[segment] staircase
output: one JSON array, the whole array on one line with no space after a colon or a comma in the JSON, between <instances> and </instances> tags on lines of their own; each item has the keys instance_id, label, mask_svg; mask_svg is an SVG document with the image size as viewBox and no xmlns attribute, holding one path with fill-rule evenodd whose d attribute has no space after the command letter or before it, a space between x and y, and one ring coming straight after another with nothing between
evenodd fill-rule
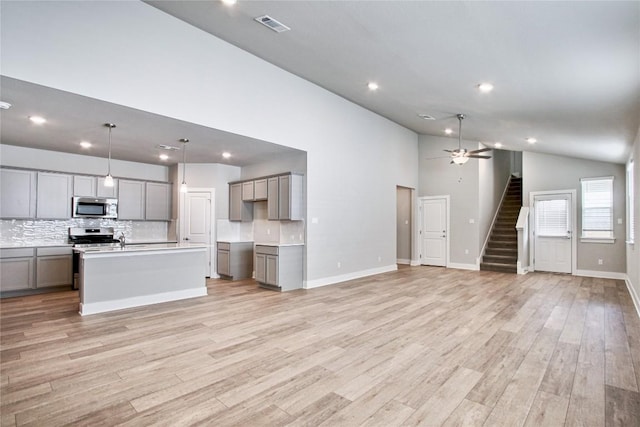
<instances>
[{"instance_id":1,"label":"staircase","mask_svg":"<svg viewBox=\"0 0 640 427\"><path fill-rule=\"evenodd\" d=\"M517 273L517 233L515 228L522 202L522 179L511 176L507 192L500 208L495 222L480 266L480 270L489 271L494 271L510 273Z\"/></svg>"}]
</instances>

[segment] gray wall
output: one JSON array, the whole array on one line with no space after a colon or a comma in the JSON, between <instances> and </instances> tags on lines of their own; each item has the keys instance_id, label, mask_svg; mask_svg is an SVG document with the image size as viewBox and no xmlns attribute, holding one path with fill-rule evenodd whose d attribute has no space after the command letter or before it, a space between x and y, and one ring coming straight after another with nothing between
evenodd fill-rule
<instances>
[{"instance_id":1,"label":"gray wall","mask_svg":"<svg viewBox=\"0 0 640 427\"><path fill-rule=\"evenodd\" d=\"M418 152L417 134L158 10L141 2L3 2L0 33L3 74L18 79L293 148L307 152L307 261L306 280L312 287L396 266L396 185L417 188L418 169L415 159ZM140 36L153 33L153 38Z\"/></svg>"},{"instance_id":2,"label":"gray wall","mask_svg":"<svg viewBox=\"0 0 640 427\"><path fill-rule=\"evenodd\" d=\"M626 220L625 201L625 170L624 165L586 160L538 153L523 152L523 203L529 207L529 193L533 191L542 191L575 189L577 196L577 269L582 270L625 273L626 269L625 242L625 224ZM581 190L580 179L588 177L600 177L603 176L614 176L614 234L616 239L614 244L592 243L581 243L579 237L581 226ZM598 265L598 259L603 259L603 265ZM622 224L618 224L618 219L622 219Z\"/></svg>"},{"instance_id":3,"label":"gray wall","mask_svg":"<svg viewBox=\"0 0 640 427\"><path fill-rule=\"evenodd\" d=\"M401 187L397 187L397 211L396 215L397 251L397 259L409 264L412 257L412 214L412 190L409 188Z\"/></svg>"},{"instance_id":4,"label":"gray wall","mask_svg":"<svg viewBox=\"0 0 640 427\"><path fill-rule=\"evenodd\" d=\"M284 172L293 172L305 175L307 171L307 153L302 151L299 152L281 155L268 159L264 159L261 163L245 166L241 168L241 179L249 179L276 174Z\"/></svg>"},{"instance_id":5,"label":"gray wall","mask_svg":"<svg viewBox=\"0 0 640 427\"><path fill-rule=\"evenodd\" d=\"M442 150L457 148L457 140L453 138L438 137L421 135L419 150L419 193L417 197L443 195L450 195L450 262L460 264L475 265L479 254L480 241L479 234L479 200L478 185L479 167L478 160L471 160L463 165L451 165L449 159L445 158L430 159L448 155ZM470 150L478 148L478 144L467 141L462 141L462 147ZM465 249L470 253L465 255Z\"/></svg>"},{"instance_id":6,"label":"gray wall","mask_svg":"<svg viewBox=\"0 0 640 427\"><path fill-rule=\"evenodd\" d=\"M627 273L630 283L635 295L637 307L640 308L640 130L639 128L632 151L630 155L630 159L634 159L634 215L635 229L634 244L626 244L627 251L626 258Z\"/></svg>"}]
</instances>

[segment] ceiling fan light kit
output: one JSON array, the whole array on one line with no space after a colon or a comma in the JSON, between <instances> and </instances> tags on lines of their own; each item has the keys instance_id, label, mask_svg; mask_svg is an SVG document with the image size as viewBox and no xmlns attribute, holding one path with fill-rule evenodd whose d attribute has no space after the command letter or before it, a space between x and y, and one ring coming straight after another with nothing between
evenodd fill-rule
<instances>
[{"instance_id":1,"label":"ceiling fan light kit","mask_svg":"<svg viewBox=\"0 0 640 427\"><path fill-rule=\"evenodd\" d=\"M492 156L480 155L478 154L480 153L491 150L491 148L484 148L476 150L469 151L461 147L461 133L462 121L465 117L465 115L460 113L455 116L458 118L459 124L458 140L459 144L458 149L450 150L443 150L450 153L451 160L450 164L454 164L461 165L465 164L470 158L488 159Z\"/></svg>"}]
</instances>

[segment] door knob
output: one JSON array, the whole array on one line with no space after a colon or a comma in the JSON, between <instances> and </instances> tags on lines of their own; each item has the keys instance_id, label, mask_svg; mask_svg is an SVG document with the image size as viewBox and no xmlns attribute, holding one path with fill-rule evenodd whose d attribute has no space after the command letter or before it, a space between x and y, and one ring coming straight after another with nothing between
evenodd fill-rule
<instances>
[{"instance_id":1,"label":"door knob","mask_svg":"<svg viewBox=\"0 0 640 427\"><path fill-rule=\"evenodd\" d=\"M189 240L189 238L187 237L185 237L184 240Z\"/></svg>"}]
</instances>

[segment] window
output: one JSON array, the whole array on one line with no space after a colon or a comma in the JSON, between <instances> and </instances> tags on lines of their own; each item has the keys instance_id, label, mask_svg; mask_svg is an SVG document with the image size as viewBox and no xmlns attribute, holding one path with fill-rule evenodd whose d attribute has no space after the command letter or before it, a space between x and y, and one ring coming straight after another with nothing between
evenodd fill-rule
<instances>
[{"instance_id":1,"label":"window","mask_svg":"<svg viewBox=\"0 0 640 427\"><path fill-rule=\"evenodd\" d=\"M569 220L569 204L568 199L562 198L563 199L543 200L536 201L535 210L536 208L536 232L538 236L549 237L563 237L568 235L570 229Z\"/></svg>"},{"instance_id":2,"label":"window","mask_svg":"<svg viewBox=\"0 0 640 427\"><path fill-rule=\"evenodd\" d=\"M600 178L585 178L581 179L582 193L582 239L591 239L604 242L609 240L612 244L614 238L613 227L613 177L604 177Z\"/></svg>"},{"instance_id":3,"label":"window","mask_svg":"<svg viewBox=\"0 0 640 427\"><path fill-rule=\"evenodd\" d=\"M634 162L632 159L627 166L627 243L634 243L635 230L634 215L635 214L634 209Z\"/></svg>"}]
</instances>

